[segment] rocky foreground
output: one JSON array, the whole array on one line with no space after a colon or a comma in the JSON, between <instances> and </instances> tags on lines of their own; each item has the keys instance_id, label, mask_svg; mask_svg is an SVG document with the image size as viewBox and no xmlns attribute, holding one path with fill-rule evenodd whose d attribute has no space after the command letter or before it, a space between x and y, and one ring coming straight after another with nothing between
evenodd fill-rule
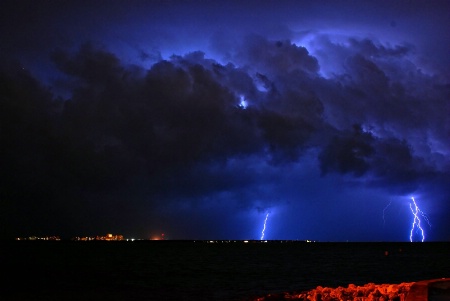
<instances>
[{"instance_id":1,"label":"rocky foreground","mask_svg":"<svg viewBox=\"0 0 450 301\"><path fill-rule=\"evenodd\" d=\"M271 294L253 299L253 301L295 300L314 301L405 301L411 287L414 282L409 283L393 284L379 284L369 283L362 286L357 286L351 283L347 288L343 287L332 288L319 286L316 288L306 292L294 293Z\"/></svg>"}]
</instances>

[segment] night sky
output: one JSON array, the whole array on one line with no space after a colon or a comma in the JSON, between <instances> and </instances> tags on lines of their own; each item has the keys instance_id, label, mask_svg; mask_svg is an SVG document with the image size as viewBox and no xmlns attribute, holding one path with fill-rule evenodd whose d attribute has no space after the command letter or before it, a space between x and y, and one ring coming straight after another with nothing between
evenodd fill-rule
<instances>
[{"instance_id":1,"label":"night sky","mask_svg":"<svg viewBox=\"0 0 450 301\"><path fill-rule=\"evenodd\" d=\"M450 1L76 1L37 1L0 1L0 238L57 235L66 238L114 233L129 238L155 238L165 234L166 239L259 239L268 213L264 239L290 239L328 241L409 241L413 219L411 210L412 196L430 224L421 216L426 241L450 241ZM412 231L413 241L421 240L419 231Z\"/></svg>"}]
</instances>

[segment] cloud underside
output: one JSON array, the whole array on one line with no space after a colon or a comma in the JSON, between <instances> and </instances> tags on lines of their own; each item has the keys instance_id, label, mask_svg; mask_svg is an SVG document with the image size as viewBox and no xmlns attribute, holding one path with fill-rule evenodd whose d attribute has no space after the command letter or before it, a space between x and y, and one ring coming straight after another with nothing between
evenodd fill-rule
<instances>
[{"instance_id":1,"label":"cloud underside","mask_svg":"<svg viewBox=\"0 0 450 301\"><path fill-rule=\"evenodd\" d=\"M75 52L56 50L50 55L60 75L53 88L67 93L59 97L30 74L20 64L2 63L0 116L2 148L1 165L1 198L10 214L19 211L38 212L47 216L66 210L63 199L80 203L70 208L80 214L85 207L100 211L112 201L125 214L133 208L157 208L183 200L195 207L197 203L230 198L243 208L259 208L260 202L272 187L282 186L281 179L289 166L296 166L293 173L306 169L322 178L344 174L349 181L357 181L368 187L383 188L400 195L414 192L422 182L439 183L449 178L450 123L448 119L450 86L435 75L422 72L414 58L414 49L409 45L386 46L371 40L350 38L346 43L336 43L325 36L318 37L313 52L288 40L271 40L252 34L231 49L226 49L227 63L220 62L199 51L156 61L149 69L134 65L128 65L112 52L86 43ZM35 200L26 208L22 208L19 202L30 203L26 200ZM322 65L331 58L334 65Z\"/></svg>"}]
</instances>

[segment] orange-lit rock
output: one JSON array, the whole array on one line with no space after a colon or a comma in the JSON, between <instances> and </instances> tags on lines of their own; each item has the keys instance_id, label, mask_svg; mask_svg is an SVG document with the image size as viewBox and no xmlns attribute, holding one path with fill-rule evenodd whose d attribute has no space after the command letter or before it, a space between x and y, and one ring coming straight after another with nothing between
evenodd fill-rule
<instances>
[{"instance_id":1,"label":"orange-lit rock","mask_svg":"<svg viewBox=\"0 0 450 301\"><path fill-rule=\"evenodd\" d=\"M253 299L254 301L283 300L323 301L385 301L392 300L405 301L411 287L414 282L408 282L410 283L392 284L379 284L369 283L362 286L357 286L353 284L349 284L347 288L342 287L332 288L319 286L316 288L306 292L296 293L271 294L266 296Z\"/></svg>"}]
</instances>

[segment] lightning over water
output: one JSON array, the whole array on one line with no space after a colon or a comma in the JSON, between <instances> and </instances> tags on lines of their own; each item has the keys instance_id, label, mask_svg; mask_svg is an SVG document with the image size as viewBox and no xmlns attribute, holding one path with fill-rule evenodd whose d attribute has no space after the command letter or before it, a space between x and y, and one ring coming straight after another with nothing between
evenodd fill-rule
<instances>
[{"instance_id":1,"label":"lightning over water","mask_svg":"<svg viewBox=\"0 0 450 301\"><path fill-rule=\"evenodd\" d=\"M431 227L431 225L427 217L424 213L425 212L421 211L416 202L413 196L412 199L412 203L410 203L410 208L412 213L414 217L410 233L410 242L413 242L413 234L415 233L419 233L419 236L421 240L421 242L424 242L425 238L425 234L423 229L421 225L421 217L427 222L430 227Z\"/></svg>"},{"instance_id":2,"label":"lightning over water","mask_svg":"<svg viewBox=\"0 0 450 301\"><path fill-rule=\"evenodd\" d=\"M383 217L382 215L383 219L383 227L385 224L385 212L387 208L391 205L392 201L390 201L388 205L384 207L386 208L383 209Z\"/></svg>"},{"instance_id":3,"label":"lightning over water","mask_svg":"<svg viewBox=\"0 0 450 301\"><path fill-rule=\"evenodd\" d=\"M267 222L269 214L270 213L267 213L264 221L264 225L262 231L260 240L263 240L264 238L266 227Z\"/></svg>"}]
</instances>

